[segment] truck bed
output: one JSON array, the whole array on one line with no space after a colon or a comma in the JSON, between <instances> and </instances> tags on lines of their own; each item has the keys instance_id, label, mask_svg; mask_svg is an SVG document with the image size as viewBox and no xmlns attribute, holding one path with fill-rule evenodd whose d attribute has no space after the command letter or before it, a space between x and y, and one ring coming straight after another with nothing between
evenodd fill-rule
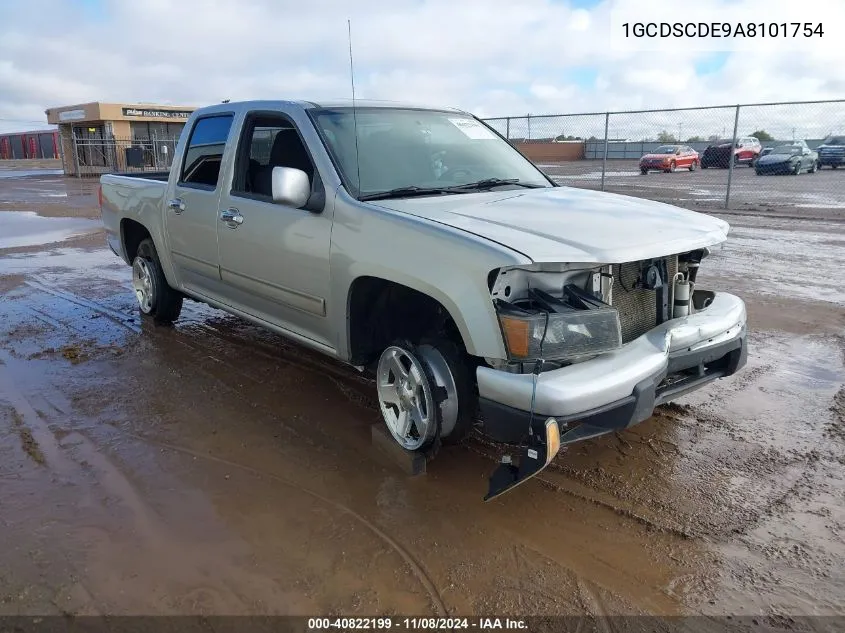
<instances>
[{"instance_id":1,"label":"truck bed","mask_svg":"<svg viewBox=\"0 0 845 633\"><path fill-rule=\"evenodd\" d=\"M155 172L149 171L151 172L111 172L104 175L126 177L147 180L163 181L167 183L169 176L169 171L163 171Z\"/></svg>"},{"instance_id":2,"label":"truck bed","mask_svg":"<svg viewBox=\"0 0 845 633\"><path fill-rule=\"evenodd\" d=\"M121 224L123 220L132 220L153 231L161 231L162 215L169 174L157 172L130 172L128 173L112 173L101 176L100 180L102 200L101 216L109 246L129 263L121 251Z\"/></svg>"}]
</instances>

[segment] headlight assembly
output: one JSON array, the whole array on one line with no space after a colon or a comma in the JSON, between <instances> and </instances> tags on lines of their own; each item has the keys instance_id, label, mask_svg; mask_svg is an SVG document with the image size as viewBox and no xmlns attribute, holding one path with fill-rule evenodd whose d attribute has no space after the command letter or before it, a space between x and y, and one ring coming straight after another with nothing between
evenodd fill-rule
<instances>
[{"instance_id":1,"label":"headlight assembly","mask_svg":"<svg viewBox=\"0 0 845 633\"><path fill-rule=\"evenodd\" d=\"M570 309L554 312L525 310L512 304L500 303L497 310L510 360L524 361L542 358L552 360L564 360L604 353L621 347L621 328L617 310L611 306L588 309Z\"/></svg>"}]
</instances>

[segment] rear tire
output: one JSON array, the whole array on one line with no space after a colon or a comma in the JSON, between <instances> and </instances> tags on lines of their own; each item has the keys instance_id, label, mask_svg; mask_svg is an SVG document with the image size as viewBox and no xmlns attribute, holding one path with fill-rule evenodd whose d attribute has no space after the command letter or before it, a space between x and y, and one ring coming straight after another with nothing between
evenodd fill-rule
<instances>
[{"instance_id":1,"label":"rear tire","mask_svg":"<svg viewBox=\"0 0 845 633\"><path fill-rule=\"evenodd\" d=\"M696 170L697 166L697 161L693 161L690 165L689 167L689 171L692 172Z\"/></svg>"},{"instance_id":2,"label":"rear tire","mask_svg":"<svg viewBox=\"0 0 845 633\"><path fill-rule=\"evenodd\" d=\"M640 170L642 175L646 175L648 174L648 170L646 169L642 169Z\"/></svg>"},{"instance_id":3,"label":"rear tire","mask_svg":"<svg viewBox=\"0 0 845 633\"><path fill-rule=\"evenodd\" d=\"M183 295L168 284L163 272L159 258L151 237L140 241L132 266L133 274L133 287L142 315L152 317L156 323L165 324L171 323L177 319L181 311L183 303Z\"/></svg>"}]
</instances>

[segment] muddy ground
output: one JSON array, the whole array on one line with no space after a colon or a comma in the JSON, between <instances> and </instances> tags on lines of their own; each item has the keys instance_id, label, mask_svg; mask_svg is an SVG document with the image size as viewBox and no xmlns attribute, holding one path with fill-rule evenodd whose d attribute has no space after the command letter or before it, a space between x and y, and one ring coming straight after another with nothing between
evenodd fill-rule
<instances>
[{"instance_id":1,"label":"muddy ground","mask_svg":"<svg viewBox=\"0 0 845 633\"><path fill-rule=\"evenodd\" d=\"M379 420L369 383L347 369L236 318L189 301L175 328L157 327L139 318L129 284L130 270L106 248L97 220L95 183L49 175L5 175L0 185L0 325L0 614L384 614L575 615L589 619L612 614L751 615L780 628L795 628L800 615L845 615L845 300L841 271L845 242L844 219L784 220L761 214L726 216L733 226L732 240L703 267L700 281L744 296L750 313L750 360L745 370L672 404L632 430L574 446L537 479L487 505L481 502L498 450L479 437L441 452L422 477L408 478L371 448L370 427Z\"/></svg>"}]
</instances>

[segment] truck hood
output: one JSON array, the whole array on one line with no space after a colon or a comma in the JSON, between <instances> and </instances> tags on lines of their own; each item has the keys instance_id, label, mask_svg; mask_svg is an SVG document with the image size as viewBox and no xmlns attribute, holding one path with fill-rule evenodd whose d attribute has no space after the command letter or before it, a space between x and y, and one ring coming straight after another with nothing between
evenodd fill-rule
<instances>
[{"instance_id":1,"label":"truck hood","mask_svg":"<svg viewBox=\"0 0 845 633\"><path fill-rule=\"evenodd\" d=\"M729 229L728 223L714 217L658 202L621 195L567 187L555 187L385 200L372 203L392 210L417 216L460 229L511 248L536 262L577 263L621 263L685 252L725 242Z\"/></svg>"}]
</instances>

